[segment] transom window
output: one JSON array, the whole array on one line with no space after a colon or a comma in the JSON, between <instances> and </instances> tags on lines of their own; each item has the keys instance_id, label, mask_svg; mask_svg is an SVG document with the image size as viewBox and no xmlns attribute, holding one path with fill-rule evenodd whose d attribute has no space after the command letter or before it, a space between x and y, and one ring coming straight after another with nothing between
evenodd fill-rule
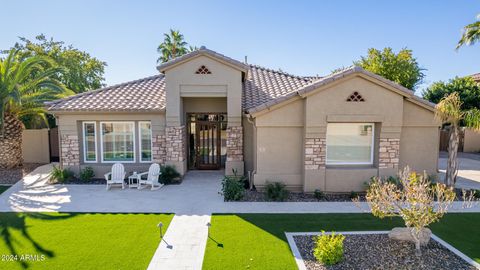
<instances>
[{"instance_id":1,"label":"transom window","mask_svg":"<svg viewBox=\"0 0 480 270\"><path fill-rule=\"evenodd\" d=\"M348 164L353 165L358 165L373 164L374 132L374 123L329 123L327 127L327 135L326 142L327 146L326 165L344 165Z\"/></svg>"},{"instance_id":2,"label":"transom window","mask_svg":"<svg viewBox=\"0 0 480 270\"><path fill-rule=\"evenodd\" d=\"M135 141L134 122L101 122L101 128L102 162L135 162Z\"/></svg>"}]
</instances>

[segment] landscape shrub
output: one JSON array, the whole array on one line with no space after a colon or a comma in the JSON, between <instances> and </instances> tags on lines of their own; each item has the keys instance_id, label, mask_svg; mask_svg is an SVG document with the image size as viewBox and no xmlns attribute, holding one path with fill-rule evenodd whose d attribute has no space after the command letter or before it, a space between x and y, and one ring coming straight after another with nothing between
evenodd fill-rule
<instances>
[{"instance_id":1,"label":"landscape shrub","mask_svg":"<svg viewBox=\"0 0 480 270\"><path fill-rule=\"evenodd\" d=\"M343 259L344 248L343 243L345 236L333 232L330 234L326 234L323 230L320 236L316 237L316 241L314 251L314 257L320 262L326 265L331 265L335 264L339 262Z\"/></svg>"},{"instance_id":2,"label":"landscape shrub","mask_svg":"<svg viewBox=\"0 0 480 270\"><path fill-rule=\"evenodd\" d=\"M266 186L266 194L267 200L272 201L282 201L286 200L288 196L288 192L285 187L285 184L284 184L280 182L268 182Z\"/></svg>"},{"instance_id":3,"label":"landscape shrub","mask_svg":"<svg viewBox=\"0 0 480 270\"><path fill-rule=\"evenodd\" d=\"M91 180L94 176L94 172L92 167L85 167L85 168L81 170L79 176L81 180L86 182Z\"/></svg>"},{"instance_id":4,"label":"landscape shrub","mask_svg":"<svg viewBox=\"0 0 480 270\"><path fill-rule=\"evenodd\" d=\"M176 170L175 166L169 165L164 165L166 166L161 166L161 174L159 178L159 182L163 184L170 184L175 181L174 180L180 176L180 173Z\"/></svg>"},{"instance_id":5,"label":"landscape shrub","mask_svg":"<svg viewBox=\"0 0 480 270\"><path fill-rule=\"evenodd\" d=\"M314 192L314 197L319 201L324 199L325 197L324 191L323 193L321 190L317 189Z\"/></svg>"},{"instance_id":6,"label":"landscape shrub","mask_svg":"<svg viewBox=\"0 0 480 270\"><path fill-rule=\"evenodd\" d=\"M63 169L57 166L53 166L52 172L50 174L49 178L50 182L57 183L63 183L68 180L70 180L74 178L74 174L71 170L65 169Z\"/></svg>"},{"instance_id":7,"label":"landscape shrub","mask_svg":"<svg viewBox=\"0 0 480 270\"><path fill-rule=\"evenodd\" d=\"M244 178L236 175L232 175L234 176L225 176L222 181L222 188L220 194L224 196L224 201L236 201L240 200L244 197L245 193L244 182Z\"/></svg>"}]
</instances>

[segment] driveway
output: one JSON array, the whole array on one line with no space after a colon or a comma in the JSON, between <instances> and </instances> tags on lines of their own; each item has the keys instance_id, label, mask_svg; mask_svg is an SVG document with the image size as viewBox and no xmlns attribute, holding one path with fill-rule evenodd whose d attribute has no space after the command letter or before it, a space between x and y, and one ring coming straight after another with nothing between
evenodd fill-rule
<instances>
[{"instance_id":1,"label":"driveway","mask_svg":"<svg viewBox=\"0 0 480 270\"><path fill-rule=\"evenodd\" d=\"M470 189L476 189L480 190L480 154L472 153L458 153L459 168L456 186L459 188ZM445 172L447 164L447 153L441 151L439 161L439 169L441 173L440 176L443 179L445 176Z\"/></svg>"}]
</instances>

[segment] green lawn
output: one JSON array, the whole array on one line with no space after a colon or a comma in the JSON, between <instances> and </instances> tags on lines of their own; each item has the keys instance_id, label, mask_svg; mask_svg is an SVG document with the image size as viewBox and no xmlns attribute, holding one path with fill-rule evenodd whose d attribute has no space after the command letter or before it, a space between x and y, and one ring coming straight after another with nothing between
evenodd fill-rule
<instances>
[{"instance_id":1,"label":"green lawn","mask_svg":"<svg viewBox=\"0 0 480 270\"><path fill-rule=\"evenodd\" d=\"M284 232L316 232L321 230L330 231L381 230L388 230L394 227L404 225L399 218L381 220L369 214L236 214L228 214L226 215L214 215L211 222L210 237L208 242L203 265L203 269L297 269L288 245ZM480 234L478 230L480 222L480 214L449 214L439 223L433 225L432 229L434 233L480 263Z\"/></svg>"},{"instance_id":2,"label":"green lawn","mask_svg":"<svg viewBox=\"0 0 480 270\"><path fill-rule=\"evenodd\" d=\"M11 187L11 186L0 185L0 194L7 190L7 189Z\"/></svg>"},{"instance_id":3,"label":"green lawn","mask_svg":"<svg viewBox=\"0 0 480 270\"><path fill-rule=\"evenodd\" d=\"M160 241L157 225L161 220L164 225L164 233L174 215L168 214L117 214L85 213L0 213L0 265L0 269L142 269L146 269ZM21 261L23 255L44 255L44 261ZM16 261L6 262L4 254L17 254Z\"/></svg>"}]
</instances>

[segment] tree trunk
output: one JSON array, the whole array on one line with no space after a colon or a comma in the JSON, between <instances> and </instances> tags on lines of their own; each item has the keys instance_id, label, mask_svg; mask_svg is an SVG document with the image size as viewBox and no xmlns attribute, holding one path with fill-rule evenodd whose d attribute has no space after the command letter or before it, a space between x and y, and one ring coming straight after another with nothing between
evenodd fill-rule
<instances>
[{"instance_id":1,"label":"tree trunk","mask_svg":"<svg viewBox=\"0 0 480 270\"><path fill-rule=\"evenodd\" d=\"M459 140L459 131L457 126L453 124L450 128L449 134L448 155L447 167L446 169L445 184L449 186L454 186L456 179L458 171L458 163L457 156Z\"/></svg>"},{"instance_id":2,"label":"tree trunk","mask_svg":"<svg viewBox=\"0 0 480 270\"><path fill-rule=\"evenodd\" d=\"M411 228L411 235L414 241L415 245L415 254L416 256L420 256L422 255L421 250L420 236L421 230L419 230L416 228Z\"/></svg>"},{"instance_id":3,"label":"tree trunk","mask_svg":"<svg viewBox=\"0 0 480 270\"><path fill-rule=\"evenodd\" d=\"M13 115L8 113L5 113L4 117L3 134L0 134L0 168L6 169L10 169L16 167L21 166L23 162L22 151L22 135L24 127L23 123L19 119Z\"/></svg>"}]
</instances>

